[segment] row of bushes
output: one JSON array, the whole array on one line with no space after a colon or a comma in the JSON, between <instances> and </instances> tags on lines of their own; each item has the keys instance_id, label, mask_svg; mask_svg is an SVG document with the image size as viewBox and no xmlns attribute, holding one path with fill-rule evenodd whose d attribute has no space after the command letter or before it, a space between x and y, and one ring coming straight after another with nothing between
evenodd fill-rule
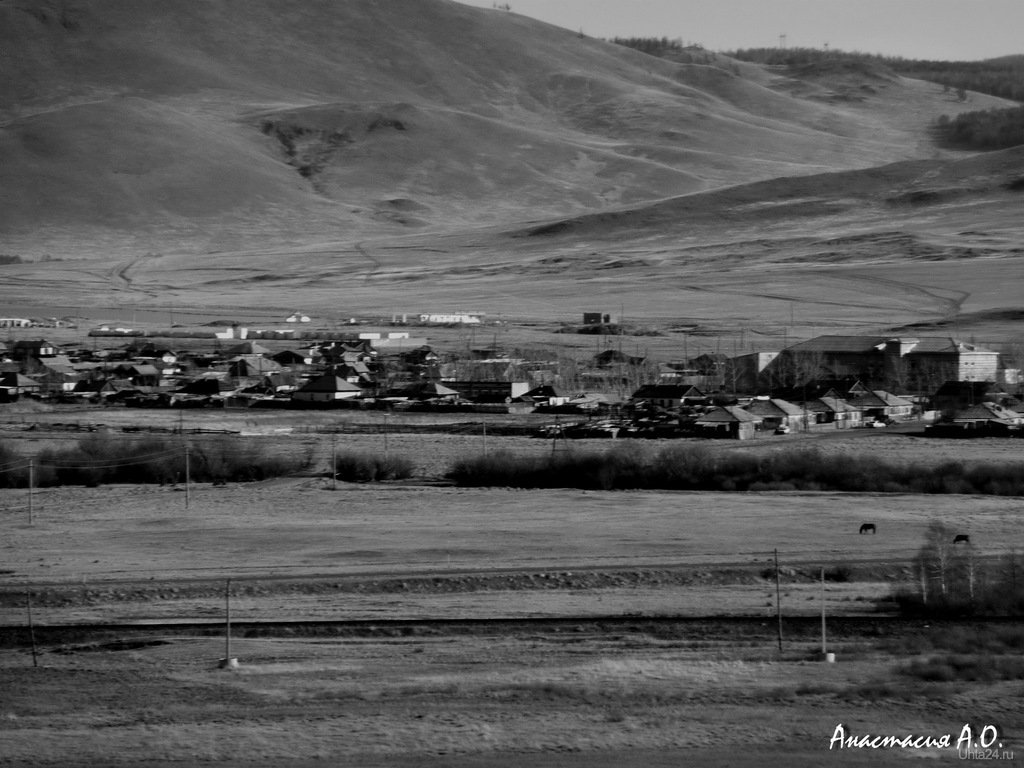
<instances>
[{"instance_id":1,"label":"row of bushes","mask_svg":"<svg viewBox=\"0 0 1024 768\"><path fill-rule=\"evenodd\" d=\"M160 439L126 440L107 435L89 435L70 448L43 451L34 457L31 482L37 487L68 485L94 486L113 483L154 483L163 484L185 482L187 465L189 479L194 482L240 482L261 480L295 472L308 464L307 458L269 455L258 441L218 438L197 442L190 446L188 460L181 442ZM0 447L0 487L29 487L29 460L4 446Z\"/></svg>"},{"instance_id":2,"label":"row of bushes","mask_svg":"<svg viewBox=\"0 0 1024 768\"><path fill-rule=\"evenodd\" d=\"M566 487L603 490L660 489L723 491L828 491L942 494L1024 495L1024 464L967 464L951 461L936 465L893 464L871 455L855 456L825 453L812 449L786 451L759 455L714 450L703 446L671 446L655 452L642 445L624 444L603 453L583 452L530 456L500 452L456 461L446 475L461 486L499 486L529 488Z\"/></svg>"},{"instance_id":3,"label":"row of bushes","mask_svg":"<svg viewBox=\"0 0 1024 768\"><path fill-rule=\"evenodd\" d=\"M655 451L646 445L629 442L605 452L518 455L503 451L456 460L446 476L463 487L574 488L601 490L655 489L717 491L820 491L946 494L1024 495L1024 464L944 462L936 465L910 463L894 465L874 456L834 454L808 449L756 454L722 451L703 446L677 445ZM182 443L159 438L130 442L107 435L90 435L68 449L42 451L34 460L34 483L38 486L80 484L184 482L187 467ZM284 475L309 466L310 457L268 455L260 441L223 438L198 441L190 448L189 477L196 482L244 482ZM346 450L335 458L336 478L351 482L372 482L411 478L416 465L405 456ZM29 483L27 459L0 444L0 487L26 487Z\"/></svg>"},{"instance_id":4,"label":"row of bushes","mask_svg":"<svg viewBox=\"0 0 1024 768\"><path fill-rule=\"evenodd\" d=\"M334 461L336 478L348 482L375 482L410 478L414 474L415 464L406 457L396 455L351 451L337 453Z\"/></svg>"}]
</instances>

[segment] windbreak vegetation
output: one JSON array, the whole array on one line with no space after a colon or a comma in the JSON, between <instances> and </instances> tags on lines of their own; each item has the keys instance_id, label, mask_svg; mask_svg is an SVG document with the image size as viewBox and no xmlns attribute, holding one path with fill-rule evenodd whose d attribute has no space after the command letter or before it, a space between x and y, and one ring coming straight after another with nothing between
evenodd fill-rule
<instances>
[{"instance_id":1,"label":"windbreak vegetation","mask_svg":"<svg viewBox=\"0 0 1024 768\"><path fill-rule=\"evenodd\" d=\"M873 456L826 453L811 449L785 451L757 455L716 450L701 446L671 446L655 452L643 446L630 444L615 447L605 453L585 452L524 456L501 452L458 460L450 468L446 476L461 486L539 488L573 488L603 490L656 489L722 491L828 491L939 494L1024 495L1024 463L1002 464L947 462L939 464L893 464Z\"/></svg>"},{"instance_id":2,"label":"windbreak vegetation","mask_svg":"<svg viewBox=\"0 0 1024 768\"><path fill-rule=\"evenodd\" d=\"M412 476L415 471L415 464L407 457L389 454L352 451L339 452L335 460L335 476L342 481L351 482L377 482L404 479Z\"/></svg>"},{"instance_id":3,"label":"windbreak vegetation","mask_svg":"<svg viewBox=\"0 0 1024 768\"><path fill-rule=\"evenodd\" d=\"M94 486L116 483L147 483L164 484L186 482L186 458L184 445L178 441L155 439L136 441L105 435L89 435L70 448L43 451L32 458L31 481L35 487L70 485ZM218 483L256 481L296 472L308 463L303 457L270 456L257 441L221 438L199 441L190 445L187 465L189 481ZM28 487L30 480L29 459L0 444L0 487Z\"/></svg>"},{"instance_id":4,"label":"windbreak vegetation","mask_svg":"<svg viewBox=\"0 0 1024 768\"><path fill-rule=\"evenodd\" d=\"M941 142L951 147L982 150L998 150L1024 144L1024 107L986 110L961 113L951 119L946 115L940 116L935 125L936 136Z\"/></svg>"}]
</instances>

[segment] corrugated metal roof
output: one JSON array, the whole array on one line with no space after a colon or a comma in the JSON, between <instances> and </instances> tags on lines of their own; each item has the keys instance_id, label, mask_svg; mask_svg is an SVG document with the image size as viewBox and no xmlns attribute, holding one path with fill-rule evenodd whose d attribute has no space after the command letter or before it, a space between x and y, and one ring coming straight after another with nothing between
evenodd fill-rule
<instances>
[{"instance_id":1,"label":"corrugated metal roof","mask_svg":"<svg viewBox=\"0 0 1024 768\"><path fill-rule=\"evenodd\" d=\"M789 346L786 351L799 352L835 354L848 353L869 353L880 352L887 343L903 343L909 346L907 354L934 353L977 352L995 354L994 351L973 343L961 341L951 337L905 337L824 335Z\"/></svg>"},{"instance_id":2,"label":"corrugated metal roof","mask_svg":"<svg viewBox=\"0 0 1024 768\"><path fill-rule=\"evenodd\" d=\"M995 403L983 402L974 405L966 409L957 412L954 418L955 421L964 420L1005 420L1012 421L1021 418L1021 414L1016 412L1011 411Z\"/></svg>"},{"instance_id":3,"label":"corrugated metal roof","mask_svg":"<svg viewBox=\"0 0 1024 768\"><path fill-rule=\"evenodd\" d=\"M755 400L745 409L751 413L760 416L797 416L803 414L804 410L801 407L782 399L775 398L768 400Z\"/></svg>"},{"instance_id":4,"label":"corrugated metal roof","mask_svg":"<svg viewBox=\"0 0 1024 768\"><path fill-rule=\"evenodd\" d=\"M848 401L852 404L863 407L879 407L877 406L891 407L908 406L913 405L912 401L904 399L882 390L876 390L869 393L855 397L851 397Z\"/></svg>"},{"instance_id":5,"label":"corrugated metal roof","mask_svg":"<svg viewBox=\"0 0 1024 768\"><path fill-rule=\"evenodd\" d=\"M857 336L823 335L788 347L786 351L805 352L838 353L868 353L877 351L875 346L886 341L885 337L869 336Z\"/></svg>"},{"instance_id":6,"label":"corrugated metal roof","mask_svg":"<svg viewBox=\"0 0 1024 768\"><path fill-rule=\"evenodd\" d=\"M721 406L707 412L696 419L694 423L722 423L745 422L759 422L764 420L762 418L743 409L737 406Z\"/></svg>"}]
</instances>

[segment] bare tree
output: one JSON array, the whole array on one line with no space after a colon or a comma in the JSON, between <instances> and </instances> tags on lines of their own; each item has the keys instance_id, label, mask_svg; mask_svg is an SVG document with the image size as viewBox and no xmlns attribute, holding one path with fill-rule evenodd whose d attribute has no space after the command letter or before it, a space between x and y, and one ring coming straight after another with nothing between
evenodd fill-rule
<instances>
[{"instance_id":1,"label":"bare tree","mask_svg":"<svg viewBox=\"0 0 1024 768\"><path fill-rule=\"evenodd\" d=\"M955 583L954 563L955 557L953 546L954 531L942 522L933 521L925 531L925 542L918 554L915 562L921 578L922 594L922 602L929 603L934 598L945 601L950 597Z\"/></svg>"}]
</instances>

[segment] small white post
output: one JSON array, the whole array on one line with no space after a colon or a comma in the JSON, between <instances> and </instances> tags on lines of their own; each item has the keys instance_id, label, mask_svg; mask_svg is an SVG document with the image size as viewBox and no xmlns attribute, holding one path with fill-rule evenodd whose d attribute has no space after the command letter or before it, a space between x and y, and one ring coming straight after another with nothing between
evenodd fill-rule
<instances>
[{"instance_id":1,"label":"small white post","mask_svg":"<svg viewBox=\"0 0 1024 768\"><path fill-rule=\"evenodd\" d=\"M231 622L230 591L231 581L229 577L226 582L225 593L225 655L218 665L222 669L234 669L238 668L238 659L231 656Z\"/></svg>"}]
</instances>

